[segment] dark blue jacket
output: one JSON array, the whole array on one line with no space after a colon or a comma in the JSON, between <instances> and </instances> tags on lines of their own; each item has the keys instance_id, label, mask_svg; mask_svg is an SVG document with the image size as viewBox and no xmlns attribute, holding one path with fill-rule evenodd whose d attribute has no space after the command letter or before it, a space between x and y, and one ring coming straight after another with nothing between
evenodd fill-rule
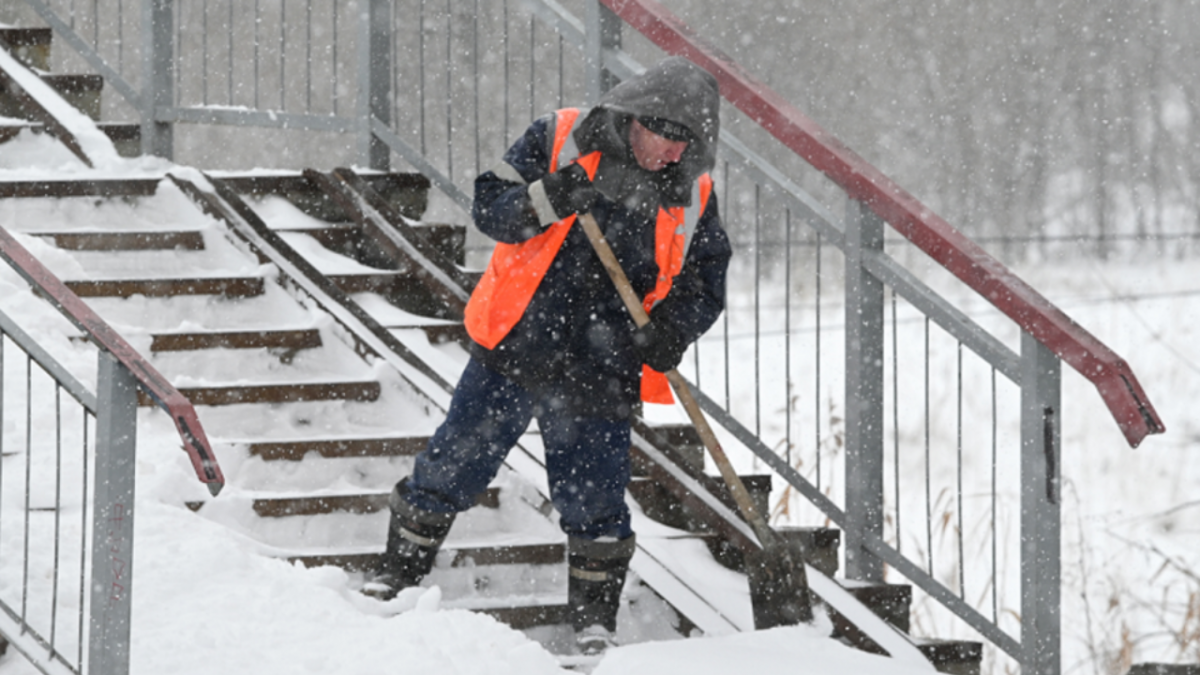
<instances>
[{"instance_id":1,"label":"dark blue jacket","mask_svg":"<svg viewBox=\"0 0 1200 675\"><path fill-rule=\"evenodd\" d=\"M630 341L635 325L580 226L573 226L520 321L493 350L472 343L471 355L488 367L535 393L582 416L627 419L639 399L641 364ZM682 268L669 293L651 312L652 321L670 323L690 344L713 324L724 308L726 270L732 251L721 225L716 197L713 193L700 219ZM524 183L505 180L492 171L484 172L475 181L474 221L483 233L500 242L520 243L544 231L530 201L527 185L544 177L549 168L548 116L535 121L502 158L522 176ZM603 197L591 209L639 297L652 290L658 270L654 257L655 215L630 209Z\"/></svg>"}]
</instances>

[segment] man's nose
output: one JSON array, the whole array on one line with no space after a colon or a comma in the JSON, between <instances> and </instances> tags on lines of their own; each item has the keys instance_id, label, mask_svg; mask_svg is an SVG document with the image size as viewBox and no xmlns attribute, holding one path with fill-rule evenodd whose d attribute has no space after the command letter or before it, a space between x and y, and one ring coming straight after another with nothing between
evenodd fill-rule
<instances>
[{"instance_id":1,"label":"man's nose","mask_svg":"<svg viewBox=\"0 0 1200 675\"><path fill-rule=\"evenodd\" d=\"M668 162L673 163L679 162L688 144L685 142L675 142L670 144L666 150L666 157Z\"/></svg>"}]
</instances>

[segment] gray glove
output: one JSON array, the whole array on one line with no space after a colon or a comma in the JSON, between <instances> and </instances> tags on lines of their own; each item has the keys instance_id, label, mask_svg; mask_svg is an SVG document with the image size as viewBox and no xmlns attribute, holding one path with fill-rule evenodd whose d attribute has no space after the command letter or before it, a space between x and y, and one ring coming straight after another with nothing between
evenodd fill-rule
<instances>
[{"instance_id":1,"label":"gray glove","mask_svg":"<svg viewBox=\"0 0 1200 675\"><path fill-rule=\"evenodd\" d=\"M652 321L636 329L633 335L633 345L641 361L657 372L665 373L677 367L687 347L678 331L668 323Z\"/></svg>"},{"instance_id":2,"label":"gray glove","mask_svg":"<svg viewBox=\"0 0 1200 675\"><path fill-rule=\"evenodd\" d=\"M590 210L595 201L599 198L600 194L594 187L584 168L577 164L572 164L554 173L548 174L541 179L548 200L556 215L561 219L576 213L585 213Z\"/></svg>"}]
</instances>

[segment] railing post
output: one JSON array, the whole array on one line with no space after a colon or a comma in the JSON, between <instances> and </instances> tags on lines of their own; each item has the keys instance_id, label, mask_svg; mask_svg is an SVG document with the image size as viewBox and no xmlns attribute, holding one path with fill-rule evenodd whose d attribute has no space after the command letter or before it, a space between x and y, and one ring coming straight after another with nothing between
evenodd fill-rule
<instances>
[{"instance_id":1,"label":"railing post","mask_svg":"<svg viewBox=\"0 0 1200 675\"><path fill-rule=\"evenodd\" d=\"M390 151L387 145L375 136L372 130L372 120L376 119L386 125L391 125L391 70L390 47L392 39L392 28L388 0L359 0L358 69L358 93L356 97L356 111L360 124L358 144L358 154L361 162L372 169L384 171L390 169Z\"/></svg>"},{"instance_id":2,"label":"railing post","mask_svg":"<svg viewBox=\"0 0 1200 675\"><path fill-rule=\"evenodd\" d=\"M133 375L110 354L100 351L97 395L96 452L93 495L94 500L91 589L89 614L88 661L86 672L90 675L125 675L129 674L131 599L132 589L135 474L136 462L137 384Z\"/></svg>"},{"instance_id":3,"label":"railing post","mask_svg":"<svg viewBox=\"0 0 1200 675\"><path fill-rule=\"evenodd\" d=\"M143 68L141 126L141 148L143 154L173 159L173 128L171 123L157 122L157 108L173 106L174 92L174 59L173 0L143 0L142 7L143 49Z\"/></svg>"},{"instance_id":4,"label":"railing post","mask_svg":"<svg viewBox=\"0 0 1200 675\"><path fill-rule=\"evenodd\" d=\"M603 66L603 54L606 49L621 49L621 19L598 0L588 0L585 4L585 54L588 104L594 104L605 93L618 83L618 78Z\"/></svg>"},{"instance_id":5,"label":"railing post","mask_svg":"<svg viewBox=\"0 0 1200 675\"><path fill-rule=\"evenodd\" d=\"M868 532L883 536L884 508L883 500L884 340L883 334L885 297L883 284L863 267L864 256L871 252L883 250L884 222L861 202L851 199L847 203L845 234L845 310L846 332L845 340L846 376L845 390L846 468L845 506L846 510L846 578L865 581L883 581L883 562L865 548L862 536Z\"/></svg>"},{"instance_id":6,"label":"railing post","mask_svg":"<svg viewBox=\"0 0 1200 675\"><path fill-rule=\"evenodd\" d=\"M1061 671L1061 497L1060 477L1061 455L1061 361L1047 348L1027 333L1022 334L1021 392L1021 618L1022 675L1058 675Z\"/></svg>"}]
</instances>

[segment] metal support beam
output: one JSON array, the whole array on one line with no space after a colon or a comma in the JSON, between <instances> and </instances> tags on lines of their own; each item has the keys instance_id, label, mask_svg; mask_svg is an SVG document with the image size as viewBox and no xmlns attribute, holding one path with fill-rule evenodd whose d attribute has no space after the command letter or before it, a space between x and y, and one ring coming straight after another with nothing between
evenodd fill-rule
<instances>
[{"instance_id":1,"label":"metal support beam","mask_svg":"<svg viewBox=\"0 0 1200 675\"><path fill-rule=\"evenodd\" d=\"M620 81L613 73L604 67L604 50L619 50L621 45L621 19L598 0L588 0L585 4L585 43L584 47L586 67L587 87L587 98L589 105L594 105L602 95L615 86Z\"/></svg>"},{"instance_id":2,"label":"metal support beam","mask_svg":"<svg viewBox=\"0 0 1200 675\"><path fill-rule=\"evenodd\" d=\"M141 119L141 141L143 154L173 159L173 127L171 123L158 120L157 111L172 106L174 102L174 71L175 65L174 42L173 0L144 0L142 4L143 68Z\"/></svg>"},{"instance_id":3,"label":"metal support beam","mask_svg":"<svg viewBox=\"0 0 1200 675\"><path fill-rule=\"evenodd\" d=\"M883 534L883 502L884 334L884 285L866 270L864 263L866 256L883 251L884 222L861 202L852 199L847 202L845 234L846 282L845 286L846 430L846 542L845 557L847 578L866 581L883 581L883 562L865 546L864 533Z\"/></svg>"},{"instance_id":4,"label":"metal support beam","mask_svg":"<svg viewBox=\"0 0 1200 675\"><path fill-rule=\"evenodd\" d=\"M357 118L360 122L358 144L359 161L372 169L386 171L390 169L390 155L388 146L376 137L372 129L371 120L376 119L389 127L391 122L391 71L390 48L392 32L388 0L360 0L358 47L358 93L356 99Z\"/></svg>"},{"instance_id":5,"label":"metal support beam","mask_svg":"<svg viewBox=\"0 0 1200 675\"><path fill-rule=\"evenodd\" d=\"M1053 352L1028 333L1023 333L1021 345L1022 358L1021 403L1021 621L1022 675L1058 675L1061 671L1061 491L1060 478L1061 456L1061 362Z\"/></svg>"},{"instance_id":6,"label":"metal support beam","mask_svg":"<svg viewBox=\"0 0 1200 675\"><path fill-rule=\"evenodd\" d=\"M137 382L133 375L111 355L102 351L99 355L97 396L99 408L96 425L96 456L95 460L91 595L89 610L88 665L84 672L108 675L125 675L129 674L132 587L137 406Z\"/></svg>"}]
</instances>

